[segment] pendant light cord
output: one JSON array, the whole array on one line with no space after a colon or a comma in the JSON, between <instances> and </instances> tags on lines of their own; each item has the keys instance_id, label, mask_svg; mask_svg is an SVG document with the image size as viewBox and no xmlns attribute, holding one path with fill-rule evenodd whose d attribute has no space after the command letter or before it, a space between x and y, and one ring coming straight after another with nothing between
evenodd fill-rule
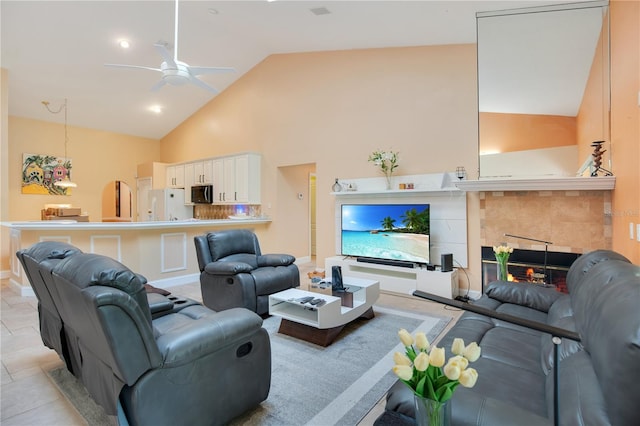
<instances>
[{"instance_id":1,"label":"pendant light cord","mask_svg":"<svg viewBox=\"0 0 640 426\"><path fill-rule=\"evenodd\" d=\"M68 136L67 113L67 98L65 98L63 104L56 110L50 109L50 101L43 101L41 102L50 113L54 114L58 114L64 110L64 149L65 161L67 158L67 152Z\"/></svg>"}]
</instances>

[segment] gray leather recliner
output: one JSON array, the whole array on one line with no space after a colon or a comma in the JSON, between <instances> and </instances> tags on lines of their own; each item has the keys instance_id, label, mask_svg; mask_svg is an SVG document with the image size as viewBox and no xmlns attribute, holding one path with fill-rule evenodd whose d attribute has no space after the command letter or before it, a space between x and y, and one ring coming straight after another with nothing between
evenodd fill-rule
<instances>
[{"instance_id":1,"label":"gray leather recliner","mask_svg":"<svg viewBox=\"0 0 640 426\"><path fill-rule=\"evenodd\" d=\"M270 340L259 316L245 309L234 309L218 313L198 304L152 319L144 285L147 280L113 259L101 255L79 253L61 260L52 270L53 287L58 296L55 302L63 324L72 358L79 362L74 372L96 402L104 408L107 414L118 415L121 423L135 425L172 425L181 424L198 425L225 424L235 417L253 408L266 399L270 388L271 372Z\"/></svg>"},{"instance_id":2,"label":"gray leather recliner","mask_svg":"<svg viewBox=\"0 0 640 426\"><path fill-rule=\"evenodd\" d=\"M194 238L200 271L201 290L204 304L215 310L222 310L238 307L244 307L262 315L268 313L268 295L299 286L300 282L299 270L295 264L295 257L287 254L262 254L257 237L253 232L246 228L211 232Z\"/></svg>"},{"instance_id":3,"label":"gray leather recliner","mask_svg":"<svg viewBox=\"0 0 640 426\"><path fill-rule=\"evenodd\" d=\"M83 252L71 244L55 241L43 241L27 249L21 250L16 253L25 273L38 300L39 323L41 338L45 346L56 351L60 357L65 363L68 370L74 372L73 364L77 364L71 357L68 346L63 323L55 301L57 295L53 293L51 272L60 261L66 258Z\"/></svg>"}]
</instances>

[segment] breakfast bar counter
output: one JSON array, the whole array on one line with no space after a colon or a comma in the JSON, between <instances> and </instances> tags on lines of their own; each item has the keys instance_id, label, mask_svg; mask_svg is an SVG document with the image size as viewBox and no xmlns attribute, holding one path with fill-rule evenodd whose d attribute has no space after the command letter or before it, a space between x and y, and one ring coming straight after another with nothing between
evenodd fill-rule
<instances>
[{"instance_id":1,"label":"breakfast bar counter","mask_svg":"<svg viewBox=\"0 0 640 426\"><path fill-rule=\"evenodd\" d=\"M32 290L15 254L19 249L26 248L37 242L50 240L67 242L88 253L99 253L113 258L124 264L132 270L145 276L150 283L161 288L199 281L199 272L193 239L197 235L201 235L213 229L228 228L248 228L254 230L258 236L265 231L272 219L251 217L242 219L165 221L139 222L78 222L61 220L57 221L27 221L3 222L2 226L10 229L10 283L22 296L33 295Z\"/></svg>"}]
</instances>

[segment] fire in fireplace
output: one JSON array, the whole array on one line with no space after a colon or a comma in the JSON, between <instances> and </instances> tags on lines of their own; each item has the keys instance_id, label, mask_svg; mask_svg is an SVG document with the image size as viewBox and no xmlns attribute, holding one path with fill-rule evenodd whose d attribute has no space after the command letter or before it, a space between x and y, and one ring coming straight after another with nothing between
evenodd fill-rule
<instances>
[{"instance_id":1,"label":"fire in fireplace","mask_svg":"<svg viewBox=\"0 0 640 426\"><path fill-rule=\"evenodd\" d=\"M571 265L580 255L575 253L551 252L547 252L546 269L545 266L545 251L514 249L508 260L509 280L516 282L526 282L553 287L559 292L567 293L566 280L567 273ZM483 291L488 284L497 279L497 264L492 247L482 246L482 275Z\"/></svg>"}]
</instances>

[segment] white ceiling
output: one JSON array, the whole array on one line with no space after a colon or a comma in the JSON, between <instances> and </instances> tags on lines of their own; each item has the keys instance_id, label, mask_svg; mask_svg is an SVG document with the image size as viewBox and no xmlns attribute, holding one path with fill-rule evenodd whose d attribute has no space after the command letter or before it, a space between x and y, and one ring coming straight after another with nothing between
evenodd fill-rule
<instances>
[{"instance_id":1,"label":"white ceiling","mask_svg":"<svg viewBox=\"0 0 640 426\"><path fill-rule=\"evenodd\" d=\"M4 1L0 2L1 24L1 66L8 70L9 115L61 122L61 114L51 115L40 102L47 99L55 109L67 98L69 124L79 126L159 139L213 98L211 93L191 85L177 87L166 86L155 92L149 90L159 79L161 74L153 71L133 69L107 68L104 63L132 64L157 68L162 61L152 45L158 42L174 43L174 1ZM178 45L178 59L191 65L234 67L237 73L201 76L202 80L222 91L271 54L331 50L466 43L476 43L476 12L505 9L558 2L552 1L286 1L184 1L180 3L180 27ZM131 48L124 50L116 43L123 38L130 40ZM147 109L152 105L161 105L163 112L155 115ZM325 7L330 14L315 15L310 9Z\"/></svg>"}]
</instances>

